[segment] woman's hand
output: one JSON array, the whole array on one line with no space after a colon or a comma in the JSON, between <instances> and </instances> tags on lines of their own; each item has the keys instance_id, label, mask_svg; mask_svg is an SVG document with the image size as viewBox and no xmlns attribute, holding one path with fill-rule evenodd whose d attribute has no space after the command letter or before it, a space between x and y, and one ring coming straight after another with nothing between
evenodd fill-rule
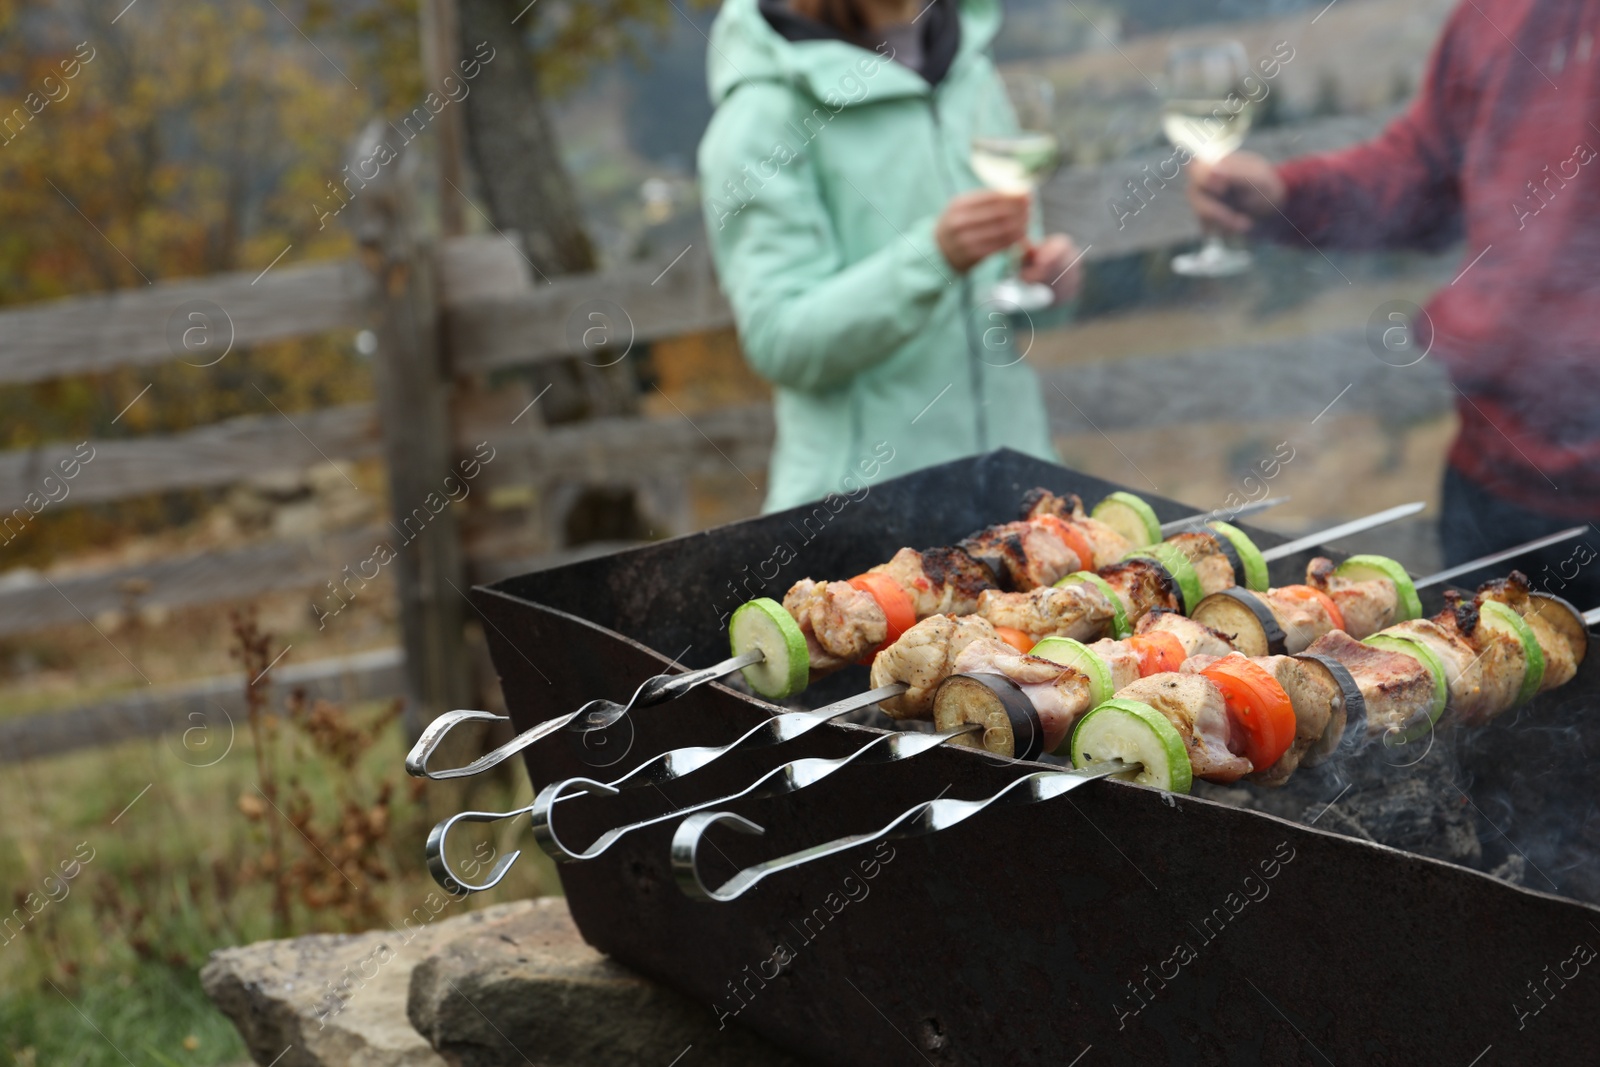
<instances>
[{"instance_id":1,"label":"woman's hand","mask_svg":"<svg viewBox=\"0 0 1600 1067\"><path fill-rule=\"evenodd\" d=\"M1223 234L1242 234L1248 231L1256 219L1269 217L1278 211L1286 196L1286 187L1275 166L1262 156L1248 152L1235 152L1210 166L1197 158L1191 163L1187 195L1192 208L1204 226Z\"/></svg>"},{"instance_id":2,"label":"woman's hand","mask_svg":"<svg viewBox=\"0 0 1600 1067\"><path fill-rule=\"evenodd\" d=\"M1037 244L1031 244L1025 249L1017 276L1026 282L1049 285L1054 291L1058 302L1067 301L1076 297L1081 288L1083 271L1080 250L1069 236L1060 233L1049 235Z\"/></svg>"},{"instance_id":3,"label":"woman's hand","mask_svg":"<svg viewBox=\"0 0 1600 1067\"><path fill-rule=\"evenodd\" d=\"M1031 201L1026 194L1010 194L986 190L979 190L958 195L951 199L934 228L936 241L947 262L957 271L964 274L980 261L1025 240Z\"/></svg>"}]
</instances>

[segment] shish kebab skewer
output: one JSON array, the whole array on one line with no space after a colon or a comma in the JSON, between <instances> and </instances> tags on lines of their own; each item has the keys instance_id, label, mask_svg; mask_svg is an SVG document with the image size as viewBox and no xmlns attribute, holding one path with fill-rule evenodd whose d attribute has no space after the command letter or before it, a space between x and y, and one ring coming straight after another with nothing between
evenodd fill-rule
<instances>
[{"instance_id":1,"label":"shish kebab skewer","mask_svg":"<svg viewBox=\"0 0 1600 1067\"><path fill-rule=\"evenodd\" d=\"M466 765L453 768L429 768L428 763L450 732L467 720L505 721L505 717L482 711L458 710L444 713L431 722L405 758L405 768L412 776L440 780L471 776L486 771L547 736L564 729L592 732L610 727L634 709L670 700L694 687L740 670L758 694L774 700L786 699L805 688L816 669L811 655L817 644L793 623L793 614L768 598L758 598L737 608L729 625L735 656L716 665L684 675L659 675L645 681L625 706L602 698L531 728ZM1064 616L1094 626L1111 625L1119 632L1154 607L1175 604L1174 585L1184 586L1183 601L1190 607L1207 588L1227 588L1237 576L1265 589L1267 562L1311 545L1327 535L1346 536L1420 511L1422 503L1398 506L1261 553L1243 532L1224 523L1211 522L1211 534L1182 534L1187 549L1169 548L1172 542L1162 542L1145 551L1151 558L1133 558L1106 569L1126 588L1119 592L1102 573L1077 572L1060 579L1049 597L1051 619L1046 632L1059 630ZM1127 512L1154 529L1154 514L1143 501L1127 493L1113 493L1095 509L1116 518ZM1078 508L1077 502L1035 489L1033 508ZM1034 643L1029 633L1002 626L1000 630L1014 646L1027 650ZM1013 610L1011 602L1000 598L1017 596L988 590L994 612ZM1227 561L1227 569L1209 565L1190 570L1190 555L1207 562ZM1035 607L1047 591L1034 590L1029 606ZM1208 575L1209 582L1199 582L1198 573Z\"/></svg>"},{"instance_id":2,"label":"shish kebab skewer","mask_svg":"<svg viewBox=\"0 0 1600 1067\"><path fill-rule=\"evenodd\" d=\"M935 695L952 674L1005 675L1042 703L1047 723L1040 728L1037 745L1053 749L1063 740L1073 719L1142 675L1176 669L1187 657L1240 651L1257 657L1284 653L1283 648L1264 648L1258 633L1240 625L1225 627L1162 610L1149 613L1126 642L1102 638L1091 646L1080 643L1104 632L1097 625L1074 630L1081 618L1054 632L1045 627L1045 637L1025 655L1010 645L985 616L936 616L919 623L875 658L871 678L874 687L904 684L907 691L880 703L883 710L895 718L933 718L942 729L958 724L935 713ZM1295 646L1286 651L1298 654L1335 629L1360 640L1387 628L1396 628L1383 641L1411 639L1450 657L1461 660L1435 620L1422 620L1414 583L1397 563L1380 557L1355 557L1337 569L1326 559L1313 559L1307 570L1328 589L1268 590L1259 600L1264 615L1283 641L1280 617L1294 630ZM804 656L792 622L772 601L756 621L769 627L763 664L746 671L758 691L778 680L764 671L788 654ZM1556 611L1538 611L1521 623L1537 631L1543 643L1555 649L1560 628L1573 629L1573 611L1565 603L1542 597L1536 605L1560 604ZM1209 774L1209 756L1215 754L1224 772L1241 766L1224 743L1200 748L1201 772ZM1514 631L1517 624L1502 605L1483 608L1485 630ZM1008 755L1030 747L1007 739L1007 717L999 715L989 747ZM1463 692L1458 700L1465 722L1483 718L1477 697ZM1551 539L1544 538L1488 558L1499 559L1541 547ZM1571 671L1551 670L1550 685L1567 680ZM1227 723L1214 715L1206 720L1224 737ZM1471 661L1452 662L1452 674L1470 670ZM734 650L742 650L746 630L734 635ZM1057 664L1071 666L1077 675L1063 675ZM971 695L981 702L988 698L975 690ZM1252 615L1246 621L1267 626Z\"/></svg>"},{"instance_id":3,"label":"shish kebab skewer","mask_svg":"<svg viewBox=\"0 0 1600 1067\"><path fill-rule=\"evenodd\" d=\"M1266 591L1266 564L1326 539L1314 534L1261 553L1240 530L1237 543L1226 531L1185 535L1134 553L1146 553L1099 570L1066 574L1054 584L1022 592L982 591L971 611L933 612L876 648L872 658L874 686L898 680L911 681L912 690L899 707L915 708L925 687L911 678L887 675L879 664L896 649L905 650L904 635L930 619L978 618L993 626L993 632L1020 652L1028 652L1038 640L1051 635L1090 641L1101 636L1126 637L1143 617L1157 610L1193 609L1207 593L1233 588L1236 575L1259 572L1248 584ZM822 621L767 598L757 598L736 609L728 629L735 654L760 649L762 661L743 669L746 680L757 693L772 700L784 700L803 690L811 679L844 664L818 644ZM1324 532L1336 539L1422 511L1425 505L1413 502L1345 523ZM1224 541L1240 547L1235 558L1254 558L1258 563L1235 568L1220 546ZM1034 511L1059 499L1045 495L1034 498ZM933 555L904 549L896 557ZM790 597L807 584L805 580L791 589ZM825 669L818 670L817 655L824 657ZM909 717L891 707L891 715Z\"/></svg>"},{"instance_id":4,"label":"shish kebab skewer","mask_svg":"<svg viewBox=\"0 0 1600 1067\"><path fill-rule=\"evenodd\" d=\"M683 821L672 839L672 863L679 887L691 898L731 902L771 874L887 838L912 837L948 828L991 806L1048 801L1099 777L1129 777L1183 792L1190 786L1189 761L1173 726L1174 713L1196 702L1213 702L1219 679L1231 687L1257 673L1272 681L1272 661L1303 662L1324 670L1339 693L1329 698L1323 682L1323 737L1334 736L1334 748L1354 735L1417 734L1399 724L1420 719L1431 729L1441 704L1452 704L1467 683L1466 674L1452 673L1437 660L1361 643L1334 629L1299 657L1267 657L1267 663L1241 656L1199 657L1178 672L1158 673L1135 683L1144 687L1100 705L1077 723L1071 736L1075 771L1036 771L979 800L930 800L911 807L874 832L853 834L748 866L715 888L708 887L697 869L699 841L716 824L746 833L764 833L761 826L729 811L698 811ZM1447 617L1457 626L1495 602L1518 611L1523 619L1549 614L1563 622L1538 635L1556 642L1544 647L1528 626L1517 637L1525 657L1517 694L1565 683L1572 675L1550 684L1539 656L1549 653L1576 666L1588 644L1586 625L1600 622L1600 607L1581 615L1563 599L1527 590L1525 576L1514 572L1511 577L1483 585L1471 606L1458 597L1432 623ZM1314 708L1313 693L1304 693L1294 708L1297 729L1305 726L1300 707ZM1481 660L1494 655L1492 644L1478 653ZM1133 697L1151 696L1161 707Z\"/></svg>"},{"instance_id":5,"label":"shish kebab skewer","mask_svg":"<svg viewBox=\"0 0 1600 1067\"><path fill-rule=\"evenodd\" d=\"M1105 638L1090 645L1058 637L1046 637L1024 658L999 641L993 627L981 618L936 617L918 624L874 663L874 690L816 712L787 712L766 721L726 746L680 748L662 754L608 784L579 778L548 786L535 806L547 813L568 789L610 793L632 785L667 782L699 768L733 750L785 741L869 702L906 717L925 717L932 709L932 695L943 681L958 670L991 669L997 656L1019 665L1035 686L1060 682L1069 676L1056 665L1065 666L1086 677L1091 708L1142 676L1177 670L1190 657L1225 655L1240 648L1236 638L1171 612L1156 612L1140 622L1139 633L1122 642ZM1467 565L1471 569L1544 546L1547 537ZM1572 670L1556 664L1543 676L1546 689L1570 678ZM1381 595L1382 579L1363 581L1366 595ZM965 648L987 637L987 646L970 655ZM1544 643L1557 648L1560 636L1551 629ZM1570 607L1551 617L1571 621ZM1334 627L1324 624L1312 638L1328 634ZM1310 568L1314 570L1327 562L1315 559ZM548 817L535 810L535 823ZM1536 617L1533 626L1546 625ZM960 723L940 723L955 728Z\"/></svg>"},{"instance_id":6,"label":"shish kebab skewer","mask_svg":"<svg viewBox=\"0 0 1600 1067\"><path fill-rule=\"evenodd\" d=\"M430 768L429 761L452 731L467 721L506 721L506 717L478 710L455 710L438 715L426 728L405 759L405 768L412 776L438 780L472 776L488 770L546 736L568 727L594 731L611 725L634 709L667 701L699 685L761 662L761 652L748 650L712 667L682 675L659 675L645 681L624 706L609 700L595 700L574 712L543 722L462 767ZM1269 499L1182 519L1160 526L1148 504L1131 494L1116 491L1098 504L1093 511L1138 539L1151 540L1170 529L1184 528L1208 521L1221 514L1237 517L1275 506L1288 498ZM1077 497L1057 497L1042 489L1029 494L1035 510L1081 514L1081 503ZM1115 548L1119 536L1111 525L1089 516L1083 521L1094 524L1096 539ZM1216 528L1226 527L1240 538L1247 555L1255 549L1246 536L1227 524L1215 521ZM803 667L799 678L784 680L784 688L797 692L807 683ZM1005 540L994 532L1005 527L991 527L973 536L978 539L988 534L991 545ZM1056 531L1067 525L1057 514L1042 523ZM895 583L871 578L882 589L891 589ZM921 557L912 550L904 549L899 557ZM1034 539L1049 548L1052 537ZM1027 566L1026 553L1020 554L1018 566ZM847 589L852 597L865 596L855 589ZM1191 535L1206 542L1210 535ZM984 569L968 558L969 567ZM815 666L809 654L804 661Z\"/></svg>"},{"instance_id":7,"label":"shish kebab skewer","mask_svg":"<svg viewBox=\"0 0 1600 1067\"><path fill-rule=\"evenodd\" d=\"M869 662L920 620L942 614L984 616L1021 652L1049 633L1084 638L1107 632L1123 637L1142 616L1158 607L1190 611L1208 594L1240 586L1265 591L1268 563L1317 544L1380 526L1423 510L1422 502L1398 506L1262 552L1241 530L1223 522L1124 552L1095 518L1086 520L1098 544L1118 548L1114 561L1100 564L1106 553L1073 552L1055 535L1074 526L1063 516L1083 518L1076 498L1063 498L1035 489L1025 498L1026 520L989 529L955 547L925 550L901 549L890 562L846 582L798 581L785 596L782 607L800 626L810 681L854 662ZM1154 514L1132 494L1116 494L1095 509L1105 515L1107 503L1131 513L1142 507L1148 527L1155 530ZM736 610L729 630L751 623L756 610L772 615L775 602L759 597ZM759 687L756 671L745 674L764 696L782 700L805 686L774 691ZM991 586L979 572L1008 576L1009 590ZM1086 558L1093 559L1100 569L1066 569Z\"/></svg>"},{"instance_id":8,"label":"shish kebab skewer","mask_svg":"<svg viewBox=\"0 0 1600 1067\"><path fill-rule=\"evenodd\" d=\"M1419 720L1429 727L1445 708L1438 679L1446 678L1461 722L1472 721L1463 705L1483 688L1471 671L1484 662L1483 673L1506 667L1506 641L1521 645L1524 664L1516 703L1571 679L1587 643L1584 627L1600 610L1582 618L1561 599L1527 592L1521 575L1484 586L1472 609L1464 609L1455 593L1449 611L1423 624L1421 636L1397 626L1367 647L1324 627L1314 649L1298 657L1262 657L1215 664L1238 647L1229 636L1168 611L1142 619L1139 634L1124 641L1104 639L1091 646L1052 636L1022 657L997 639L992 626L980 618L925 620L901 641L913 649L940 627L965 627L975 652L943 647L931 677L906 677L949 698L933 710L942 730L925 745L884 749L872 762L908 758L982 728L985 745L1003 756L1036 756L1047 740L1037 706L1021 706L1010 691L1020 676L1032 693L1068 686L1075 695L1066 714L1082 714L1083 706L1107 709L1089 730L1073 733L1072 754L1092 759L1095 731L1126 739L1131 724L1145 759L1129 767L1149 782L1185 788L1194 774L1226 781L1264 764L1252 779L1266 785L1282 784L1298 765L1319 762L1363 723L1369 731L1403 732L1398 723L1419 718L1406 708L1427 698L1428 713ZM551 822L555 803L583 793L613 795L626 786L673 781L737 750L790 741L843 714L905 694L909 683L897 680L817 711L780 713L723 746L692 746L663 753L608 784L579 777L548 785L530 806L510 812L465 812L440 823L428 840L429 865L439 883L458 891L481 891L499 883L517 856L507 856L481 885L468 882L451 869L445 856L446 835L460 821L487 822L530 813L540 847L560 861L594 858L631 831L741 797L771 795L808 786L875 749L870 745L837 761L801 760L779 767L738 794L609 831L581 852L562 844ZM1275 701L1277 735L1269 739L1273 716L1263 714L1255 729L1231 729L1226 720L1238 695L1221 698L1192 679L1165 679L1138 689L1140 679L1210 669L1231 688L1282 689ZM1445 619L1475 634L1473 661L1450 671L1428 645L1442 637L1436 626ZM1444 573L1446 577L1544 546L1547 537ZM977 684L981 703L999 701L1000 718L989 707L967 722L971 702L959 690ZM1378 687L1357 683L1356 672L1390 671ZM914 652L897 650L879 665L904 665ZM1506 603L1517 603L1524 627L1503 618ZM1245 748L1257 763L1235 756L1228 745ZM969 674L944 687L958 665ZM1442 634L1445 655L1461 651ZM1166 771L1146 771L1144 764L1164 761ZM1164 712L1131 697L1148 695Z\"/></svg>"},{"instance_id":9,"label":"shish kebab skewer","mask_svg":"<svg viewBox=\"0 0 1600 1067\"><path fill-rule=\"evenodd\" d=\"M962 644L987 639L987 648L963 660L968 669L985 665L984 654L1033 664L1022 669L1037 685L1090 679L1087 695L1094 705L1111 696L1114 678L1122 683L1159 670L1175 669L1192 653L1226 654L1234 649L1225 637L1174 613L1160 611L1146 617L1148 631L1123 641L1101 640L1098 653L1076 641L1050 636L1021 657L983 617L936 616L917 624L874 660L874 689L862 696L905 718L909 709L929 710L933 689L950 676L956 650L949 640L951 627L971 634ZM586 848L578 851L562 842L552 822L556 803L583 794L609 796L628 786L669 781L702 767L733 750L788 740L864 704L860 697L814 712L786 713L768 720L726 746L676 749L660 755L608 784L585 778L566 779L545 787L529 808L499 814L500 819L530 813L540 847L560 862L595 858L628 832L688 813L688 809L610 830ZM770 599L746 605L730 630L737 659L748 658L751 646L761 650L761 660L745 669L757 689L774 693L802 683L807 649L792 617ZM430 865L458 885L475 891L497 883L505 871L493 871L489 883L475 887L449 872L444 859L444 836L456 820L449 820L430 839ZM837 764L828 763L820 774L806 762L803 773L780 767L738 795L696 806L697 810L751 794L775 775L793 789L795 773L806 774L806 785L856 757L852 756ZM991 724L958 722L937 735L939 744L978 729L991 730ZM1334 528L1336 536L1412 510L1409 506ZM936 665L918 662L930 644L942 642ZM1276 550L1288 555L1313 542L1303 538ZM492 813L471 813L475 822L497 817Z\"/></svg>"},{"instance_id":10,"label":"shish kebab skewer","mask_svg":"<svg viewBox=\"0 0 1600 1067\"><path fill-rule=\"evenodd\" d=\"M1086 515L1079 497L1035 489L1024 495L1020 520L989 526L953 545L924 549L901 548L890 560L845 581L799 580L786 592L781 602L803 631L813 680L855 662L865 662L921 619L940 614L973 614L984 600L998 593L1019 594L1055 585L1071 574L1081 574L1102 590L1106 599L1120 595L1139 611L1148 602L1169 602L1181 590L1190 609L1202 594L1237 583L1266 587L1266 563L1249 537L1227 522L1211 522L1198 531L1189 531L1193 518L1179 522L1185 530L1168 536L1145 500L1126 492L1114 492Z\"/></svg>"},{"instance_id":11,"label":"shish kebab skewer","mask_svg":"<svg viewBox=\"0 0 1600 1067\"><path fill-rule=\"evenodd\" d=\"M1186 662L1211 661L1237 650L1229 636L1172 612L1155 612L1142 620L1139 633L1122 640L1106 638L1089 645L1061 637L1046 637L1023 656L999 637L983 618L938 616L919 623L874 661L875 688L860 697L814 712L790 712L771 718L726 746L673 749L608 783L578 777L553 783L542 790L529 810L540 847L560 862L594 858L632 830L751 795L774 775L792 777L784 765L738 794L607 831L590 846L578 851L563 843L553 826L556 803L583 794L610 796L629 786L669 781L702 767L730 751L791 739L871 700L903 718L939 718L939 742L981 743L1003 755L1030 757L1048 747L1064 755L1059 738L1042 724L1043 709L1057 725L1101 704L1142 677L1181 670ZM1228 729L1220 703L1199 732L1215 734L1201 770L1246 772L1252 767L1227 751ZM969 718L953 687L971 683L979 687L979 714ZM1007 714L1004 704L1015 697L999 679L1016 685L1034 710ZM957 735L980 730L986 737L967 740ZM821 776L806 769L806 785Z\"/></svg>"},{"instance_id":12,"label":"shish kebab skewer","mask_svg":"<svg viewBox=\"0 0 1600 1067\"><path fill-rule=\"evenodd\" d=\"M1329 630L1297 656L1199 652L1178 667L1119 684L1112 699L1098 702L1088 676L1073 668L1049 682L1028 676L1022 663L1039 657L1006 656L997 642L978 640L965 649L933 698L933 721L942 730L978 720L988 726L981 745L997 755L1025 758L1050 749L1083 765L1108 757L1143 764L1140 781L1183 792L1192 776L1227 783L1251 773L1258 784L1281 785L1299 764L1320 762L1343 744L1390 733L1415 739L1444 717L1461 726L1479 726L1536 694L1571 681L1588 647L1583 616L1560 598L1528 590L1526 577L1515 571L1511 576L1484 584L1472 600L1451 592L1446 609L1431 618L1405 620L1359 641L1343 630Z\"/></svg>"},{"instance_id":13,"label":"shish kebab skewer","mask_svg":"<svg viewBox=\"0 0 1600 1067\"><path fill-rule=\"evenodd\" d=\"M1209 597L1191 619L1160 611L1147 615L1126 645L1103 639L1090 645L1047 638L1031 651L1070 666L1090 679L1093 706L1141 675L1153 673L1148 660L1164 641L1166 663L1156 669L1173 670L1188 657L1238 652L1257 657L1302 653L1335 629L1359 641L1391 628L1380 644L1396 636L1416 640L1445 656L1453 676L1473 669L1477 661L1462 658L1434 620L1423 620L1413 581L1396 562L1378 557L1354 557L1336 569L1324 558L1312 559L1307 571L1323 590L1301 587ZM909 692L882 705L894 717L923 718L933 711L934 695L949 675L964 673L1002 674L1040 694L1051 716L1064 699L1050 690L1061 678L1036 656L1017 656L999 642L986 620L942 618L925 621L876 659L871 679L875 685L906 681ZM1581 650L1583 625L1569 604L1537 593L1524 620L1509 619L1505 605L1484 606L1483 619L1462 617L1460 629L1517 633L1520 625L1530 628L1543 646L1559 649L1561 635ZM1578 528L1484 557L1498 562L1582 531ZM1476 689L1458 698L1462 720L1472 722L1486 718ZM1546 687L1567 681L1573 669L1553 660ZM1081 713L1077 694L1063 702L1069 714ZM1482 560L1443 573L1447 577L1483 566ZM1438 575L1422 580L1423 585L1436 584ZM1052 747L1063 734L1052 731ZM933 715L942 728L952 724Z\"/></svg>"},{"instance_id":14,"label":"shish kebab skewer","mask_svg":"<svg viewBox=\"0 0 1600 1067\"><path fill-rule=\"evenodd\" d=\"M1306 584L1259 591L1231 588L1208 596L1190 613L1193 618L1237 636L1240 650L1251 656L1298 653L1329 628L1343 629L1360 639L1391 623L1419 617L1422 609L1417 590L1443 584L1451 579L1582 535L1588 527L1576 526L1413 581L1397 562L1380 556L1354 556L1337 565L1321 558L1308 567Z\"/></svg>"}]
</instances>

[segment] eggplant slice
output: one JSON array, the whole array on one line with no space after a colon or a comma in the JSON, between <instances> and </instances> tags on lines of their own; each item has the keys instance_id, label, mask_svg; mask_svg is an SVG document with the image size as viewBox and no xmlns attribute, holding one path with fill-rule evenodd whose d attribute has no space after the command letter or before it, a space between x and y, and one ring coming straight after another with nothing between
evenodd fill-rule
<instances>
[{"instance_id":1,"label":"eggplant slice","mask_svg":"<svg viewBox=\"0 0 1600 1067\"><path fill-rule=\"evenodd\" d=\"M1043 751L1043 728L1032 702L1016 683L998 674L955 674L939 686L934 699L934 722L940 732L971 723L981 724L984 728L981 734L953 738L952 744L980 747L997 756L1026 760L1036 759Z\"/></svg>"},{"instance_id":2,"label":"eggplant slice","mask_svg":"<svg viewBox=\"0 0 1600 1067\"><path fill-rule=\"evenodd\" d=\"M1263 600L1250 591L1235 587L1215 593L1205 598L1190 615L1193 620L1230 637L1235 648L1248 657L1256 658L1285 653L1286 634L1272 610Z\"/></svg>"},{"instance_id":3,"label":"eggplant slice","mask_svg":"<svg viewBox=\"0 0 1600 1067\"><path fill-rule=\"evenodd\" d=\"M1335 711L1322 738L1304 753L1300 766L1313 767L1340 752L1352 750L1364 744L1366 735L1366 708L1364 696L1349 669L1342 663L1332 657L1316 653L1302 652L1295 659L1318 666L1327 672L1342 695L1342 707Z\"/></svg>"}]
</instances>

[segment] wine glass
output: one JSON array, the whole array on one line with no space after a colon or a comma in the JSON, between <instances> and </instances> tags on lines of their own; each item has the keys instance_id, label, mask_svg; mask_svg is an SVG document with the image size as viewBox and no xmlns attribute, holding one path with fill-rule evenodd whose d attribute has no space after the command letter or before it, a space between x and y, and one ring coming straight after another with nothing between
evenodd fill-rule
<instances>
[{"instance_id":1,"label":"wine glass","mask_svg":"<svg viewBox=\"0 0 1600 1067\"><path fill-rule=\"evenodd\" d=\"M1244 48L1237 40L1227 40L1173 47L1168 54L1166 96L1162 111L1162 128L1168 140L1208 165L1217 163L1240 147L1250 126L1252 103L1242 86L1251 69ZM1209 230L1200 251L1175 256L1171 268L1180 275L1200 277L1225 277L1249 270L1254 260L1248 252L1228 247L1221 235Z\"/></svg>"},{"instance_id":2,"label":"wine glass","mask_svg":"<svg viewBox=\"0 0 1600 1067\"><path fill-rule=\"evenodd\" d=\"M1033 197L1039 184L1059 162L1059 145L1054 131L1054 87L1048 79L1015 71L1001 76L981 94L971 142L971 167L979 179L990 190ZM1048 285L1026 282L1017 276L1021 249L1012 250L1010 275L995 284L988 299L1020 311L1036 311L1049 307L1055 300L1054 290Z\"/></svg>"}]
</instances>

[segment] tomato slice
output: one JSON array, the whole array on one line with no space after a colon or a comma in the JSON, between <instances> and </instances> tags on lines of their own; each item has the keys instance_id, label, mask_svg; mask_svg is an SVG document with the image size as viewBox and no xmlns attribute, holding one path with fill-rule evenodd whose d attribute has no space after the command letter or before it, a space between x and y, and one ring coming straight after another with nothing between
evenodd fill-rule
<instances>
[{"instance_id":1,"label":"tomato slice","mask_svg":"<svg viewBox=\"0 0 1600 1067\"><path fill-rule=\"evenodd\" d=\"M1317 600L1329 616L1335 630L1345 630L1344 620L1341 612L1332 598L1322 591L1308 585L1292 585L1280 587L1274 591L1297 600Z\"/></svg>"},{"instance_id":2,"label":"tomato slice","mask_svg":"<svg viewBox=\"0 0 1600 1067\"><path fill-rule=\"evenodd\" d=\"M1215 684L1223 694L1230 717L1245 736L1245 755L1257 770L1264 770L1274 764L1288 749L1294 738L1296 721L1292 704L1285 690L1265 668L1241 655L1235 654L1217 660L1200 673Z\"/></svg>"},{"instance_id":3,"label":"tomato slice","mask_svg":"<svg viewBox=\"0 0 1600 1067\"><path fill-rule=\"evenodd\" d=\"M1096 566L1093 547L1084 534L1067 521L1055 515L1042 515L1035 518L1036 523L1055 534L1079 559L1079 566L1073 570L1094 570Z\"/></svg>"},{"instance_id":4,"label":"tomato slice","mask_svg":"<svg viewBox=\"0 0 1600 1067\"><path fill-rule=\"evenodd\" d=\"M1178 671L1188 656L1182 643L1174 634L1164 631L1153 631L1149 633L1136 635L1127 639L1128 646L1138 655L1141 677L1148 677L1154 674Z\"/></svg>"},{"instance_id":5,"label":"tomato slice","mask_svg":"<svg viewBox=\"0 0 1600 1067\"><path fill-rule=\"evenodd\" d=\"M911 597L901 585L887 575L880 572L868 572L847 580L849 585L872 596L884 612L887 622L887 635L885 641L864 658L863 663L870 663L873 657L896 641L917 622L915 610Z\"/></svg>"},{"instance_id":6,"label":"tomato slice","mask_svg":"<svg viewBox=\"0 0 1600 1067\"><path fill-rule=\"evenodd\" d=\"M996 626L994 628L999 637L1008 644L1025 654L1029 653L1037 642L1022 630L1010 627Z\"/></svg>"}]
</instances>

